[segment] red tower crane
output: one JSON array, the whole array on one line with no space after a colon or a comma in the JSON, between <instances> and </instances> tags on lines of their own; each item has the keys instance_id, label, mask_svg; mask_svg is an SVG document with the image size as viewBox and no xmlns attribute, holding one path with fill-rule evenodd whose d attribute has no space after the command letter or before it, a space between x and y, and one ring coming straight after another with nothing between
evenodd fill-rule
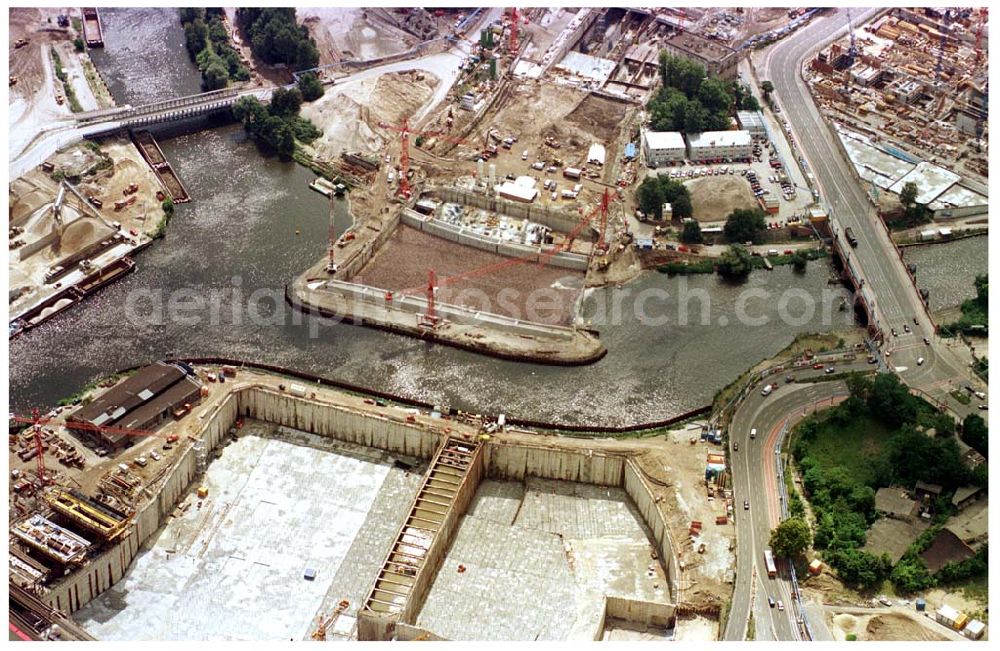
<instances>
[{"instance_id":1,"label":"red tower crane","mask_svg":"<svg viewBox=\"0 0 1000 651\"><path fill-rule=\"evenodd\" d=\"M33 430L36 453L37 473L39 485L39 490L45 487L47 480L45 473L44 450L41 432L41 424L40 411L35 408L32 412L31 426Z\"/></svg>"},{"instance_id":2,"label":"red tower crane","mask_svg":"<svg viewBox=\"0 0 1000 651\"><path fill-rule=\"evenodd\" d=\"M596 248L604 251L606 243L606 232L608 220L608 212L611 199L611 195L608 189L605 189L602 198L599 208L601 213L601 223L598 242Z\"/></svg>"},{"instance_id":3,"label":"red tower crane","mask_svg":"<svg viewBox=\"0 0 1000 651\"><path fill-rule=\"evenodd\" d=\"M518 30L518 11L516 7L510 8L511 17L510 38L509 47L512 54L516 54L519 47Z\"/></svg>"},{"instance_id":4,"label":"red tower crane","mask_svg":"<svg viewBox=\"0 0 1000 651\"><path fill-rule=\"evenodd\" d=\"M409 167L409 136L413 134L427 138L434 138L458 144L469 144L464 139L449 137L445 132L421 131L411 131L408 122L408 118L404 118L402 125L392 125L382 122L378 123L380 127L401 132L400 172L401 170L398 193L408 200L413 193L408 179Z\"/></svg>"},{"instance_id":5,"label":"red tower crane","mask_svg":"<svg viewBox=\"0 0 1000 651\"><path fill-rule=\"evenodd\" d=\"M982 37L989 10L985 7L983 7L978 10L978 21L975 36L975 42L976 62L979 63L982 61L983 53L981 45L982 45Z\"/></svg>"}]
</instances>

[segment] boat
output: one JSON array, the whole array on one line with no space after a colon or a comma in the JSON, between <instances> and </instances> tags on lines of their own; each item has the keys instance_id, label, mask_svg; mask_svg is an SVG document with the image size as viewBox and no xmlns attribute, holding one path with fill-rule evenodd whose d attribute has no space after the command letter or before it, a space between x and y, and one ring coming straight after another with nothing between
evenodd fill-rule
<instances>
[{"instance_id":1,"label":"boat","mask_svg":"<svg viewBox=\"0 0 1000 651\"><path fill-rule=\"evenodd\" d=\"M337 190L336 186L328 180L322 177L318 177L308 185L310 188L322 194L327 197L329 197L334 194Z\"/></svg>"}]
</instances>

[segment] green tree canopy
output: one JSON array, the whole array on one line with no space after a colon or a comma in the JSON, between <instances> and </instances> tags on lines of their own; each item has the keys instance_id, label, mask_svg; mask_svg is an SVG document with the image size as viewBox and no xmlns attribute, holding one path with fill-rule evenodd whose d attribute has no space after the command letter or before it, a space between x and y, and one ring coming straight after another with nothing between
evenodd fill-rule
<instances>
[{"instance_id":1,"label":"green tree canopy","mask_svg":"<svg viewBox=\"0 0 1000 651\"><path fill-rule=\"evenodd\" d=\"M762 242L767 229L764 211L758 208L752 209L736 209L728 216L723 231L728 242L735 243L749 242L758 243Z\"/></svg>"},{"instance_id":2,"label":"green tree canopy","mask_svg":"<svg viewBox=\"0 0 1000 651\"><path fill-rule=\"evenodd\" d=\"M701 244L704 240L700 226L698 222L693 220L685 223L680 236L681 242L688 244Z\"/></svg>"},{"instance_id":3,"label":"green tree canopy","mask_svg":"<svg viewBox=\"0 0 1000 651\"><path fill-rule=\"evenodd\" d=\"M772 530L769 543L774 552L781 557L792 558L798 556L808 549L812 542L812 535L808 524L801 518L792 517L785 520Z\"/></svg>"},{"instance_id":4,"label":"green tree canopy","mask_svg":"<svg viewBox=\"0 0 1000 651\"><path fill-rule=\"evenodd\" d=\"M636 190L636 198L640 210L647 215L656 219L663 219L663 203L670 203L674 218L681 219L690 217L693 211L689 192L683 184L666 176L647 176Z\"/></svg>"},{"instance_id":5,"label":"green tree canopy","mask_svg":"<svg viewBox=\"0 0 1000 651\"><path fill-rule=\"evenodd\" d=\"M738 244L733 244L721 257L717 266L719 273L725 277L732 278L739 278L747 276L752 269L752 260L750 252L745 246Z\"/></svg>"},{"instance_id":6,"label":"green tree canopy","mask_svg":"<svg viewBox=\"0 0 1000 651\"><path fill-rule=\"evenodd\" d=\"M303 97L300 91L296 88L287 89L283 88L278 88L273 91L269 108L269 112L273 115L280 118L291 118L297 116L300 110Z\"/></svg>"},{"instance_id":7,"label":"green tree canopy","mask_svg":"<svg viewBox=\"0 0 1000 651\"><path fill-rule=\"evenodd\" d=\"M984 420L977 414L970 414L963 419L961 439L967 444L985 457L988 457L988 429Z\"/></svg>"},{"instance_id":8,"label":"green tree canopy","mask_svg":"<svg viewBox=\"0 0 1000 651\"><path fill-rule=\"evenodd\" d=\"M309 102L316 100L323 96L324 92L322 84L314 73L303 73L298 80L298 87L304 101Z\"/></svg>"},{"instance_id":9,"label":"green tree canopy","mask_svg":"<svg viewBox=\"0 0 1000 651\"><path fill-rule=\"evenodd\" d=\"M774 89L773 83L769 80L765 80L761 82L761 89L765 96L768 96Z\"/></svg>"}]
</instances>

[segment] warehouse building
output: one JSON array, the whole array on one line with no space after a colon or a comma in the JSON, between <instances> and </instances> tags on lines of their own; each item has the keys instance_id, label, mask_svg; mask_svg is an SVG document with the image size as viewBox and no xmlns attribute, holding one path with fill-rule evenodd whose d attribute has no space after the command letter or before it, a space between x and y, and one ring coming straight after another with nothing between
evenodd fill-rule
<instances>
[{"instance_id":1,"label":"warehouse building","mask_svg":"<svg viewBox=\"0 0 1000 651\"><path fill-rule=\"evenodd\" d=\"M747 160L751 159L752 141L750 132L745 130L737 131L717 131L703 132L699 134L688 134L688 159L700 162Z\"/></svg>"},{"instance_id":2,"label":"warehouse building","mask_svg":"<svg viewBox=\"0 0 1000 651\"><path fill-rule=\"evenodd\" d=\"M709 74L725 79L735 79L739 55L737 51L719 42L710 40L690 32L678 32L665 41L663 46L670 54L691 60L703 66Z\"/></svg>"},{"instance_id":3,"label":"warehouse building","mask_svg":"<svg viewBox=\"0 0 1000 651\"><path fill-rule=\"evenodd\" d=\"M750 132L752 138L766 138L767 135L765 127L763 115L761 111L746 111L742 110L737 112L736 116L740 129Z\"/></svg>"},{"instance_id":4,"label":"warehouse building","mask_svg":"<svg viewBox=\"0 0 1000 651\"><path fill-rule=\"evenodd\" d=\"M76 433L95 439L101 445L107 446L114 450L131 444L131 437L122 432L108 432L100 428L146 430L156 428L176 410L200 402L201 384L194 376L193 370L185 365L158 362L142 368L125 380L106 391L90 403L83 406L67 418L67 427Z\"/></svg>"},{"instance_id":5,"label":"warehouse building","mask_svg":"<svg viewBox=\"0 0 1000 651\"><path fill-rule=\"evenodd\" d=\"M685 160L687 152L684 139L680 132L668 132L646 131L643 135L643 148L647 166L655 167Z\"/></svg>"}]
</instances>

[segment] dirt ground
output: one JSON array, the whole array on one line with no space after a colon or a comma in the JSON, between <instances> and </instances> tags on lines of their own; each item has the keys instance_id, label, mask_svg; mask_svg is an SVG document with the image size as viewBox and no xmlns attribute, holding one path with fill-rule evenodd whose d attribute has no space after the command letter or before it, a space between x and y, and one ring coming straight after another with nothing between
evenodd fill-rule
<instances>
[{"instance_id":1,"label":"dirt ground","mask_svg":"<svg viewBox=\"0 0 1000 651\"><path fill-rule=\"evenodd\" d=\"M898 612L876 614L828 613L827 619L830 629L837 641L845 641L847 634L855 634L859 641L945 641L951 639L933 629L935 623L930 621L922 622L923 616L915 614L911 615Z\"/></svg>"},{"instance_id":2,"label":"dirt ground","mask_svg":"<svg viewBox=\"0 0 1000 651\"><path fill-rule=\"evenodd\" d=\"M708 496L704 478L704 471L707 454L722 451L721 447L700 440L700 423L692 423L688 427L651 440L663 443L661 447L638 458L639 465L648 477L657 499L677 506L667 510L668 524L674 544L680 554L679 560L683 565L680 582L681 602L696 606L722 603L731 596L732 586L730 582L735 566L734 552L729 548L735 542L735 530L731 520L725 525L715 525L716 517L726 513L726 499L723 495ZM693 538L688 533L693 520L702 522L701 534ZM705 552L699 552L701 544L705 544ZM691 445L692 437L697 441Z\"/></svg>"},{"instance_id":3,"label":"dirt ground","mask_svg":"<svg viewBox=\"0 0 1000 651\"><path fill-rule=\"evenodd\" d=\"M576 303L583 286L583 274L566 269L525 264L509 264L512 259L458 244L400 225L384 246L355 278L355 282L397 291L410 290L408 294L423 294L428 280L428 269L435 267L439 285L436 300L541 323L568 325L572 322ZM475 274L448 283L447 278L475 271ZM537 300L532 300L532 292L539 292Z\"/></svg>"},{"instance_id":4,"label":"dirt ground","mask_svg":"<svg viewBox=\"0 0 1000 651\"><path fill-rule=\"evenodd\" d=\"M321 99L303 106L302 114L323 131L323 135L310 146L320 158L328 160L337 158L341 152L354 151L382 154L386 137L397 139L397 132L377 128L379 123L400 124L405 117L413 114L430 99L439 82L429 73L389 73L378 77L331 88Z\"/></svg>"},{"instance_id":5,"label":"dirt ground","mask_svg":"<svg viewBox=\"0 0 1000 651\"><path fill-rule=\"evenodd\" d=\"M417 40L413 35L384 23L371 20L365 17L366 12L364 8L310 7L297 9L296 15L300 23L308 27L317 44L320 54L320 65L353 59L366 60L387 56L405 51L415 45Z\"/></svg>"},{"instance_id":6,"label":"dirt ground","mask_svg":"<svg viewBox=\"0 0 1000 651\"><path fill-rule=\"evenodd\" d=\"M715 222L724 221L733 210L741 208L754 208L758 206L748 184L744 178L738 175L727 176L703 177L690 181L685 184L691 195L691 201L694 208L693 217L700 222Z\"/></svg>"}]
</instances>

